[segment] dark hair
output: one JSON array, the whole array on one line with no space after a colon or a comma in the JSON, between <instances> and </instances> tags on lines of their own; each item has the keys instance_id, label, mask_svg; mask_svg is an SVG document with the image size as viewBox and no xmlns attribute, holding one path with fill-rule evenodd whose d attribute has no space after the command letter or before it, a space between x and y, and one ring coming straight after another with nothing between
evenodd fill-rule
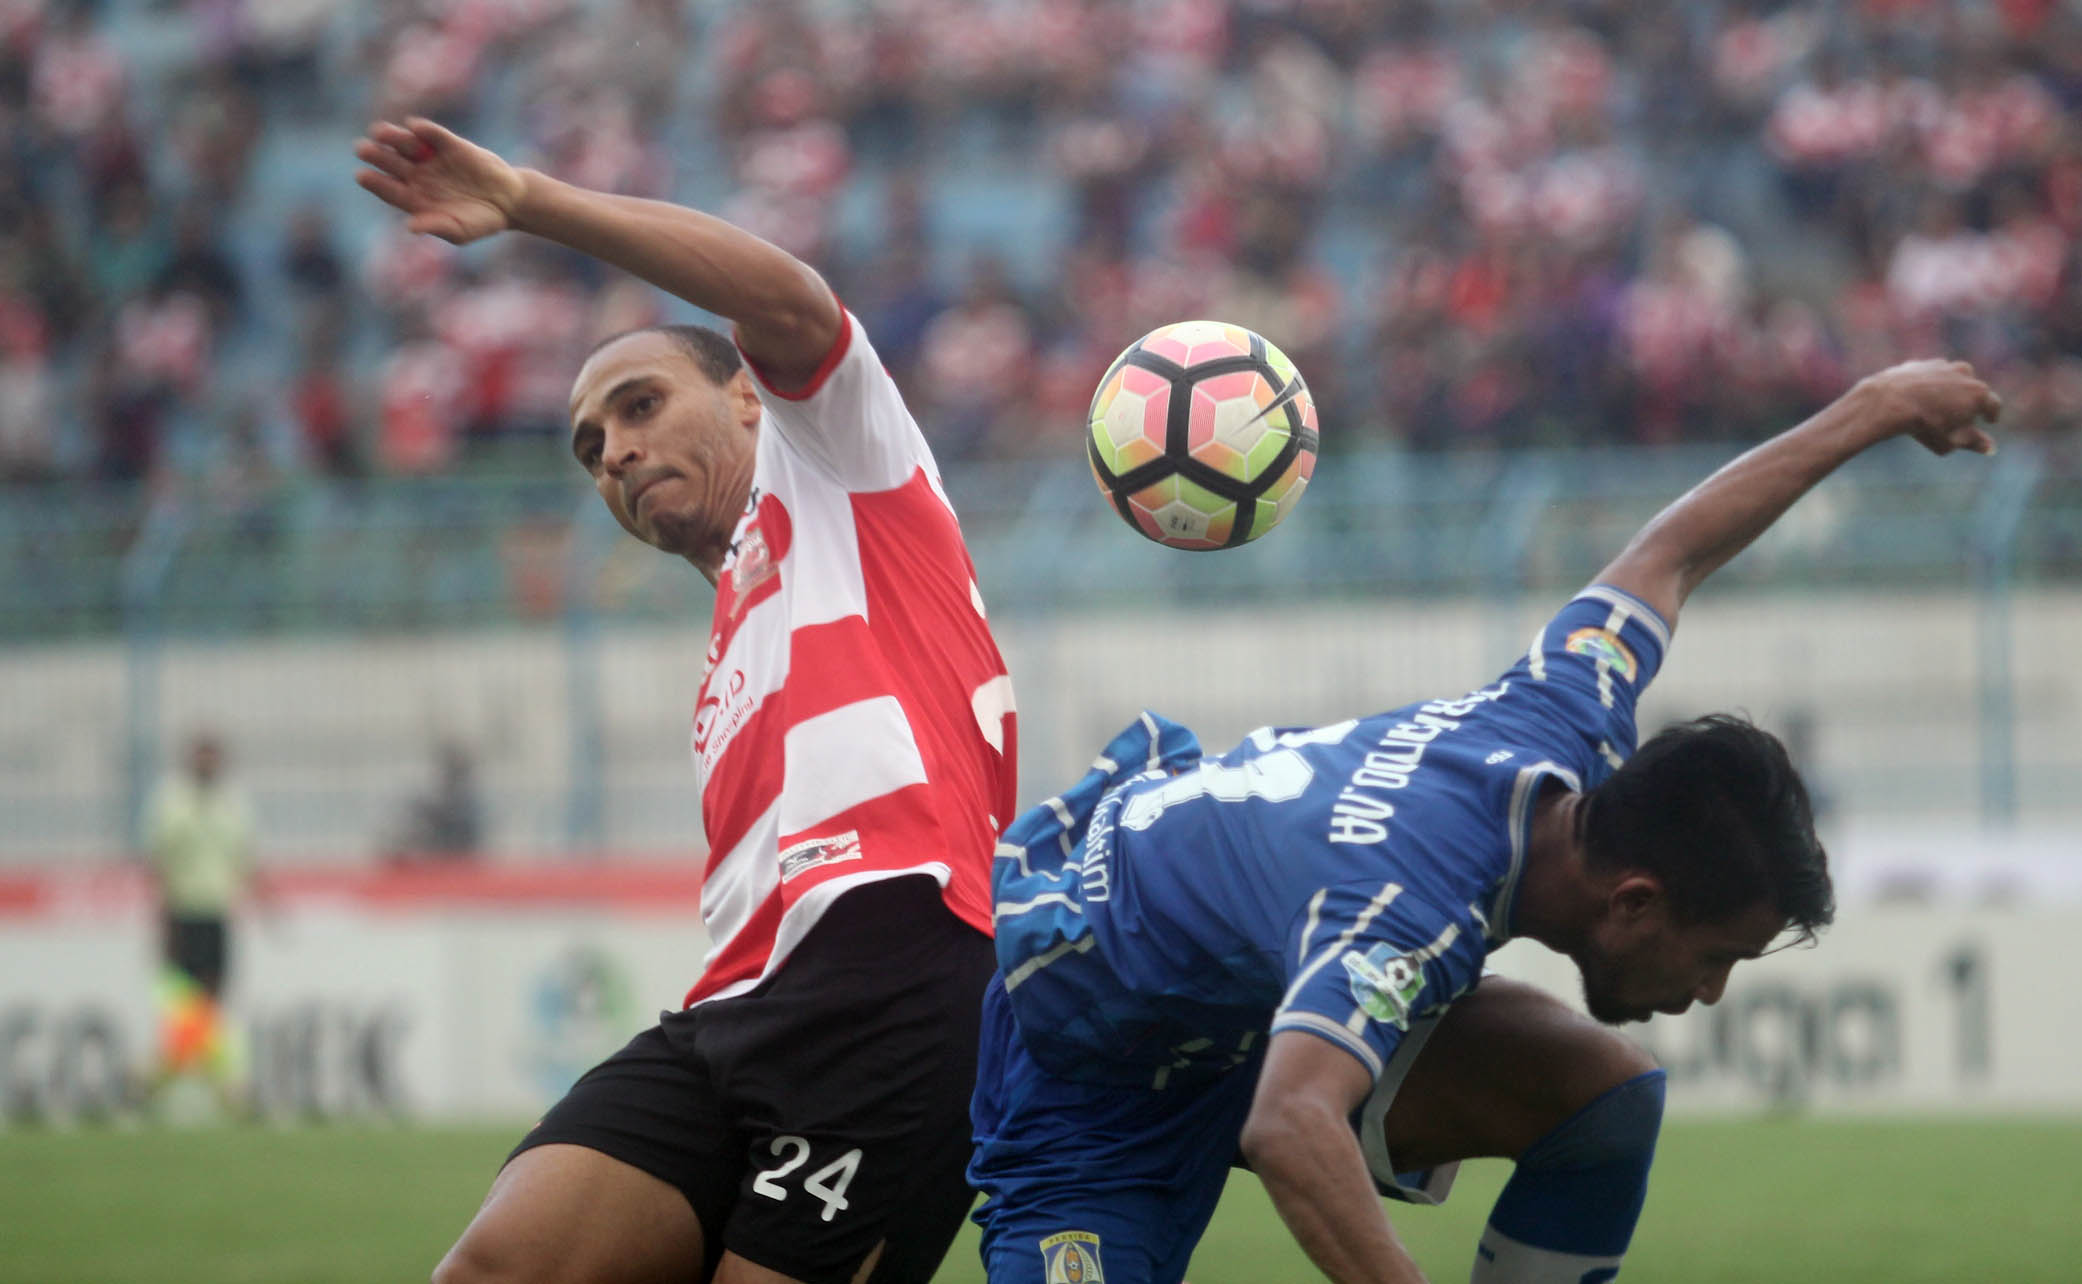
<instances>
[{"instance_id":1,"label":"dark hair","mask_svg":"<svg viewBox=\"0 0 2082 1284\"><path fill-rule=\"evenodd\" d=\"M729 337L710 327L690 324L673 324L642 327L613 334L595 344L586 354L586 360L611 344L634 335L657 333L672 339L712 383L719 387L727 383L742 366L742 359L734 343Z\"/></svg>"},{"instance_id":2,"label":"dark hair","mask_svg":"<svg viewBox=\"0 0 2082 1284\"><path fill-rule=\"evenodd\" d=\"M1773 904L1802 941L1809 941L1834 918L1833 892L1825 852L1814 830L1808 793L1779 738L1737 715L1715 714L1665 728L1589 795L1581 823L1588 864L1599 870L1639 869L1661 881L1676 917L1685 923L1720 922L1763 902Z\"/></svg>"}]
</instances>

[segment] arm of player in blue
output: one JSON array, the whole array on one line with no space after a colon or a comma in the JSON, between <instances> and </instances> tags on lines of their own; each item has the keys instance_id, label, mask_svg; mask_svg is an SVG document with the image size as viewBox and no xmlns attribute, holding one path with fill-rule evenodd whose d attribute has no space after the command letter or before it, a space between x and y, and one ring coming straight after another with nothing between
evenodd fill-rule
<instances>
[{"instance_id":1,"label":"arm of player in blue","mask_svg":"<svg viewBox=\"0 0 2082 1284\"><path fill-rule=\"evenodd\" d=\"M1271 1033L1301 1029L1345 1048L1378 1078L1413 1019L1439 1010L1477 983L1488 947L1469 907L1456 916L1424 903L1394 882L1344 884L1321 890L1287 941L1288 988L1270 1026Z\"/></svg>"}]
</instances>

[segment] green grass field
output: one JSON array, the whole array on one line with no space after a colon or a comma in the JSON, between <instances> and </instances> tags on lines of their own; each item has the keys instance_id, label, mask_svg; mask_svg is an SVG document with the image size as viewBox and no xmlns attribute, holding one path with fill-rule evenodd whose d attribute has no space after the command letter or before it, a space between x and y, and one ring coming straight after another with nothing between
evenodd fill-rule
<instances>
[{"instance_id":1,"label":"green grass field","mask_svg":"<svg viewBox=\"0 0 2082 1284\"><path fill-rule=\"evenodd\" d=\"M143 1131L0 1132L0 1284L341 1284L420 1280L468 1217L516 1130L306 1128ZM2082 1120L1917 1123L1770 1121L1674 1124L1667 1130L1647 1209L1624 1279L1690 1282L2068 1284L2082 1278ZM1315 1278L1251 1177L1238 1174L1192 1268L1193 1284L1255 1284ZM1475 1236L1507 1165L1470 1165L1445 1209L1392 1209L1398 1225L1435 1282L1464 1281ZM939 1279L946 1284L980 1281L971 1234L958 1243Z\"/></svg>"}]
</instances>

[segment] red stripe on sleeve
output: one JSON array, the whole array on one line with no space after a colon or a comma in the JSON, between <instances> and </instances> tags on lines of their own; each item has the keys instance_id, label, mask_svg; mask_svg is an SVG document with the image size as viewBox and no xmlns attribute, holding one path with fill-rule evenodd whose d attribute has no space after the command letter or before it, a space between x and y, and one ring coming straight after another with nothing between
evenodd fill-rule
<instances>
[{"instance_id":1,"label":"red stripe on sleeve","mask_svg":"<svg viewBox=\"0 0 2082 1284\"><path fill-rule=\"evenodd\" d=\"M840 313L840 325L831 346L807 381L795 390L785 390L776 386L770 377L744 348L738 337L737 327L733 325L733 341L755 379L772 395L787 401L804 401L812 397L819 391L850 348L852 325L850 314L833 296Z\"/></svg>"}]
</instances>

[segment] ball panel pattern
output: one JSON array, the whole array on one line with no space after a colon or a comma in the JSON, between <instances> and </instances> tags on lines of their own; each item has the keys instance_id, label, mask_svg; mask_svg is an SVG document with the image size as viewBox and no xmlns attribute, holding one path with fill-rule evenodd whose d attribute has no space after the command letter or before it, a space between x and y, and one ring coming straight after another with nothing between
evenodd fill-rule
<instances>
[{"instance_id":1,"label":"ball panel pattern","mask_svg":"<svg viewBox=\"0 0 2082 1284\"><path fill-rule=\"evenodd\" d=\"M1214 321L1187 321L1159 328L1120 354L1094 395L1089 424L1088 457L1096 481L1124 519L1148 537L1174 547L1203 549L1233 546L1255 538L1290 513L1313 470L1319 439L1315 408L1299 372L1281 350L1245 328Z\"/></svg>"},{"instance_id":2,"label":"ball panel pattern","mask_svg":"<svg viewBox=\"0 0 2082 1284\"><path fill-rule=\"evenodd\" d=\"M1123 366L1107 379L1095 401L1092 421L1093 441L1108 469L1117 476L1162 457L1172 383L1153 372L1133 366Z\"/></svg>"}]
</instances>

